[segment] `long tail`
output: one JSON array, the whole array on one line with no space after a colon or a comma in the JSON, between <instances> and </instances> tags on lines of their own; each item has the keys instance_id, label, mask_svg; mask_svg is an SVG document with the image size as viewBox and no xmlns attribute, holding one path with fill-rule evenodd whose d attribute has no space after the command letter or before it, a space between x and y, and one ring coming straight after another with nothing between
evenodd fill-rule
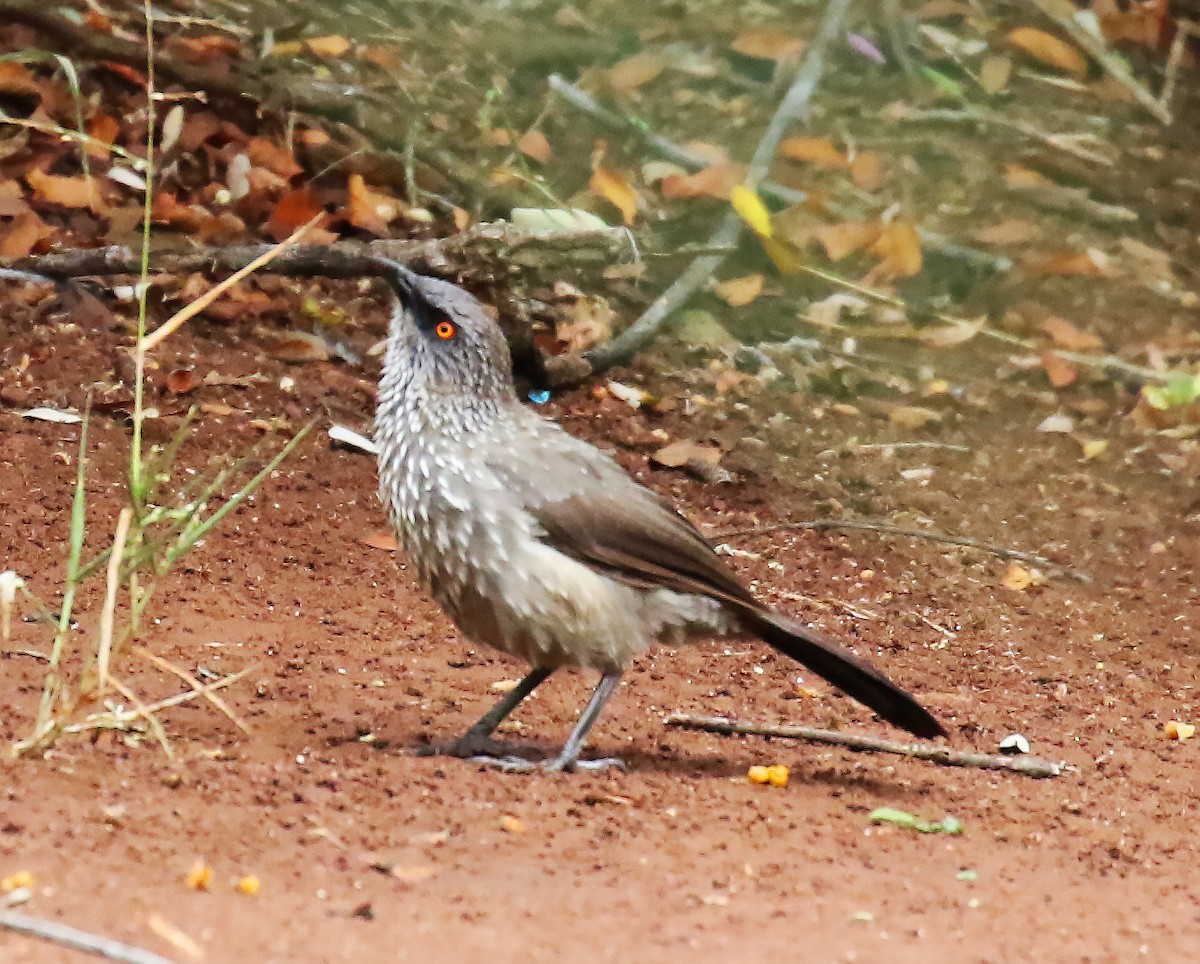
<instances>
[{"instance_id":1,"label":"long tail","mask_svg":"<svg viewBox=\"0 0 1200 964\"><path fill-rule=\"evenodd\" d=\"M876 669L837 643L769 609L745 607L742 611L745 626L779 651L799 662L875 712L886 721L919 737L930 738L947 735L945 729L915 698L892 682Z\"/></svg>"}]
</instances>

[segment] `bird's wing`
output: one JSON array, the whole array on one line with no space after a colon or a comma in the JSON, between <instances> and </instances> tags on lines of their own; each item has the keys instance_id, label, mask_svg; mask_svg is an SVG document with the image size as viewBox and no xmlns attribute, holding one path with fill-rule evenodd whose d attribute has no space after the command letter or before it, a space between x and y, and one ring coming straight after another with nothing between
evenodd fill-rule
<instances>
[{"instance_id":1,"label":"bird's wing","mask_svg":"<svg viewBox=\"0 0 1200 964\"><path fill-rule=\"evenodd\" d=\"M544 534L543 541L564 554L612 578L642 588L662 588L719 599L741 616L744 627L878 713L884 719L923 738L941 735L945 730L914 698L865 661L836 642L758 603L694 526L658 497L628 477L620 467L593 447L543 422L544 429L534 430L535 443L523 448L521 462L514 462L512 450L487 462L503 486L523 504Z\"/></svg>"}]
</instances>

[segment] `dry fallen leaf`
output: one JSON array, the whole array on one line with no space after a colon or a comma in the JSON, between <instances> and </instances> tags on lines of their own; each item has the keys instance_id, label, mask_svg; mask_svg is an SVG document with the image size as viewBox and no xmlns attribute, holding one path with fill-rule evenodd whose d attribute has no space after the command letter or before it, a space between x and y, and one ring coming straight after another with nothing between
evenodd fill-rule
<instances>
[{"instance_id":1,"label":"dry fallen leaf","mask_svg":"<svg viewBox=\"0 0 1200 964\"><path fill-rule=\"evenodd\" d=\"M69 208L87 208L97 215L102 214L108 209L99 193L96 179L83 176L66 176L52 175L35 168L26 173L25 179L39 200Z\"/></svg>"},{"instance_id":2,"label":"dry fallen leaf","mask_svg":"<svg viewBox=\"0 0 1200 964\"><path fill-rule=\"evenodd\" d=\"M642 51L620 61L608 70L607 75L608 84L615 92L631 92L659 76L666 65L666 60L662 55L648 51Z\"/></svg>"},{"instance_id":3,"label":"dry fallen leaf","mask_svg":"<svg viewBox=\"0 0 1200 964\"><path fill-rule=\"evenodd\" d=\"M775 61L797 58L806 48L805 41L796 37L768 30L749 30L737 35L730 46L734 51L744 56Z\"/></svg>"},{"instance_id":4,"label":"dry fallen leaf","mask_svg":"<svg viewBox=\"0 0 1200 964\"><path fill-rule=\"evenodd\" d=\"M707 445L686 440L678 440L662 447L651 456L651 460L658 465L669 468L687 467L695 463L713 467L719 465L722 455L721 449L712 445Z\"/></svg>"},{"instance_id":5,"label":"dry fallen leaf","mask_svg":"<svg viewBox=\"0 0 1200 964\"><path fill-rule=\"evenodd\" d=\"M360 174L354 173L349 176L347 183L347 218L352 225L376 235L384 235L387 231L387 226L407 209L407 205L398 199L384 193L374 191L368 187Z\"/></svg>"},{"instance_id":6,"label":"dry fallen leaf","mask_svg":"<svg viewBox=\"0 0 1200 964\"><path fill-rule=\"evenodd\" d=\"M873 244L880 238L882 227L876 223L845 222L840 224L823 225L816 229L816 237L825 250L827 257L833 261L841 260L849 255Z\"/></svg>"},{"instance_id":7,"label":"dry fallen leaf","mask_svg":"<svg viewBox=\"0 0 1200 964\"><path fill-rule=\"evenodd\" d=\"M745 276L729 279L716 285L714 289L717 296L732 307L742 307L751 303L758 298L764 287L764 276L760 274L752 274Z\"/></svg>"},{"instance_id":8,"label":"dry fallen leaf","mask_svg":"<svg viewBox=\"0 0 1200 964\"><path fill-rule=\"evenodd\" d=\"M1055 352L1046 352L1042 357L1042 365L1052 386L1056 388L1066 387L1074 383L1078 377L1078 369Z\"/></svg>"},{"instance_id":9,"label":"dry fallen leaf","mask_svg":"<svg viewBox=\"0 0 1200 964\"><path fill-rule=\"evenodd\" d=\"M987 320L986 315L972 320L961 319L945 324L925 327L918 330L915 338L922 343L936 347L949 347L962 344L972 339L985 327Z\"/></svg>"},{"instance_id":10,"label":"dry fallen leaf","mask_svg":"<svg viewBox=\"0 0 1200 964\"><path fill-rule=\"evenodd\" d=\"M882 156L876 153L863 151L858 153L850 163L850 173L855 186L864 191L874 192L882 188L885 178L885 167Z\"/></svg>"},{"instance_id":11,"label":"dry fallen leaf","mask_svg":"<svg viewBox=\"0 0 1200 964\"><path fill-rule=\"evenodd\" d=\"M1008 34L1007 39L1010 44L1028 56L1048 66L1079 79L1087 75L1087 59L1077 48L1055 36L1035 28L1021 27L1013 30Z\"/></svg>"},{"instance_id":12,"label":"dry fallen leaf","mask_svg":"<svg viewBox=\"0 0 1200 964\"><path fill-rule=\"evenodd\" d=\"M977 241L983 244L1002 246L1011 245L1020 245L1028 242L1039 236L1040 230L1036 224L1026 221L1010 219L977 231L974 236Z\"/></svg>"},{"instance_id":13,"label":"dry fallen leaf","mask_svg":"<svg viewBox=\"0 0 1200 964\"><path fill-rule=\"evenodd\" d=\"M1169 739L1182 742L1191 738L1195 735L1196 729L1195 725L1190 724L1174 720L1170 720L1163 725L1164 735Z\"/></svg>"},{"instance_id":14,"label":"dry fallen leaf","mask_svg":"<svg viewBox=\"0 0 1200 964\"><path fill-rule=\"evenodd\" d=\"M371 548L386 551L395 551L399 548L395 535L390 532L379 531L370 533L360 537L358 541L362 544Z\"/></svg>"},{"instance_id":15,"label":"dry fallen leaf","mask_svg":"<svg viewBox=\"0 0 1200 964\"><path fill-rule=\"evenodd\" d=\"M1028 259L1023 266L1025 271L1034 277L1057 276L1112 277L1115 273L1101 252L1091 249L1084 252L1065 252Z\"/></svg>"},{"instance_id":16,"label":"dry fallen leaf","mask_svg":"<svg viewBox=\"0 0 1200 964\"><path fill-rule=\"evenodd\" d=\"M175 369L167 374L166 387L169 393L179 395L186 394L194 390L202 382L194 369Z\"/></svg>"},{"instance_id":17,"label":"dry fallen leaf","mask_svg":"<svg viewBox=\"0 0 1200 964\"><path fill-rule=\"evenodd\" d=\"M1015 562L1011 562L1008 567L1002 579L1004 587L1014 591L1022 591L1029 587L1034 581L1033 576L1027 569Z\"/></svg>"},{"instance_id":18,"label":"dry fallen leaf","mask_svg":"<svg viewBox=\"0 0 1200 964\"><path fill-rule=\"evenodd\" d=\"M333 58L340 58L351 48L352 44L347 38L339 35L328 35L306 39L304 43L310 52L318 56Z\"/></svg>"},{"instance_id":19,"label":"dry fallen leaf","mask_svg":"<svg viewBox=\"0 0 1200 964\"><path fill-rule=\"evenodd\" d=\"M625 225L633 225L641 201L637 192L627 180L619 173L598 164L594 169L588 185L592 192L609 201L620 212Z\"/></svg>"},{"instance_id":20,"label":"dry fallen leaf","mask_svg":"<svg viewBox=\"0 0 1200 964\"><path fill-rule=\"evenodd\" d=\"M276 241L281 241L287 238L301 226L307 223L323 211L323 207L309 189L305 187L286 193L276 204L265 226L265 232ZM328 243L335 239L336 235L324 229L322 221L307 233L304 243L313 244Z\"/></svg>"},{"instance_id":21,"label":"dry fallen leaf","mask_svg":"<svg viewBox=\"0 0 1200 964\"><path fill-rule=\"evenodd\" d=\"M1039 327L1060 347L1071 351L1088 352L1102 350L1103 342L1098 336L1091 332L1084 331L1067 319L1057 316L1052 316L1045 319Z\"/></svg>"},{"instance_id":22,"label":"dry fallen leaf","mask_svg":"<svg viewBox=\"0 0 1200 964\"><path fill-rule=\"evenodd\" d=\"M552 155L552 148L545 134L540 131L531 129L525 132L519 140L517 146L520 151L528 157L544 165L550 162Z\"/></svg>"},{"instance_id":23,"label":"dry fallen leaf","mask_svg":"<svg viewBox=\"0 0 1200 964\"><path fill-rule=\"evenodd\" d=\"M715 164L691 174L665 177L660 183L660 190L664 198L673 199L690 198L700 196L729 200L733 188L743 183L748 169L744 165L726 162Z\"/></svg>"},{"instance_id":24,"label":"dry fallen leaf","mask_svg":"<svg viewBox=\"0 0 1200 964\"><path fill-rule=\"evenodd\" d=\"M291 363L299 363L319 361L326 361L330 358L328 345L321 337L308 332L294 330L285 333L271 348L270 355L275 359Z\"/></svg>"},{"instance_id":25,"label":"dry fallen leaf","mask_svg":"<svg viewBox=\"0 0 1200 964\"><path fill-rule=\"evenodd\" d=\"M941 421L942 416L940 412L925 407L908 405L898 405L888 409L887 414L888 420L899 427L907 429L919 429L931 422Z\"/></svg>"},{"instance_id":26,"label":"dry fallen leaf","mask_svg":"<svg viewBox=\"0 0 1200 964\"><path fill-rule=\"evenodd\" d=\"M869 285L898 278L912 277L920 273L923 262L919 236L915 227L908 222L897 219L884 226L880 235L870 246L870 252L883 260L868 273L863 283Z\"/></svg>"},{"instance_id":27,"label":"dry fallen leaf","mask_svg":"<svg viewBox=\"0 0 1200 964\"><path fill-rule=\"evenodd\" d=\"M979 71L980 84L987 93L994 95L1004 90L1008 84L1013 68L1012 62L1009 58L1000 56L989 56L984 58Z\"/></svg>"},{"instance_id":28,"label":"dry fallen leaf","mask_svg":"<svg viewBox=\"0 0 1200 964\"><path fill-rule=\"evenodd\" d=\"M778 153L786 158L832 169L840 169L846 167L849 162L847 154L835 146L828 137L810 136L812 137L787 137L779 144Z\"/></svg>"}]
</instances>

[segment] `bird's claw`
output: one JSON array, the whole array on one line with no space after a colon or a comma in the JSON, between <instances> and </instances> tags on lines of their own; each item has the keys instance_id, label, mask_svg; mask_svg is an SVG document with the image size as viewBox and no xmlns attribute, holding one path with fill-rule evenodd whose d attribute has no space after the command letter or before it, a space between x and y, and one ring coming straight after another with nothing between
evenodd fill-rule
<instances>
[{"instance_id":1,"label":"bird's claw","mask_svg":"<svg viewBox=\"0 0 1200 964\"><path fill-rule=\"evenodd\" d=\"M619 758L613 757L593 759L573 759L558 757L541 761L532 761L516 756L505 756L501 757L482 754L477 754L467 758L472 762L504 772L524 773L537 772L569 772L577 770L600 772L612 769L627 770L626 764Z\"/></svg>"}]
</instances>

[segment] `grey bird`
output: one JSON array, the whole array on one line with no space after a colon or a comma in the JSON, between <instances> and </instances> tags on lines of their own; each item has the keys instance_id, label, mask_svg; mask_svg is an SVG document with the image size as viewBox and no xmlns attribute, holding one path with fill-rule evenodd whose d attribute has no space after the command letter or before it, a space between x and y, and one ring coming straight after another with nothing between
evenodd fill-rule
<instances>
[{"instance_id":1,"label":"grey bird","mask_svg":"<svg viewBox=\"0 0 1200 964\"><path fill-rule=\"evenodd\" d=\"M633 660L655 642L675 644L727 634L756 636L804 665L893 724L923 738L945 734L942 726L911 696L846 648L758 602L697 530L665 501L630 478L610 457L522 405L514 388L509 350L501 330L474 296L451 283L419 275L390 260L379 268L399 297L390 323L375 420L381 494L404 550L423 583L468 639L518 657L532 666L527 676L445 752L515 769L619 766L620 760L579 760L585 738ZM556 669L567 666L598 670L601 678L559 755L540 763L488 754L491 733L508 714Z\"/></svg>"}]
</instances>

